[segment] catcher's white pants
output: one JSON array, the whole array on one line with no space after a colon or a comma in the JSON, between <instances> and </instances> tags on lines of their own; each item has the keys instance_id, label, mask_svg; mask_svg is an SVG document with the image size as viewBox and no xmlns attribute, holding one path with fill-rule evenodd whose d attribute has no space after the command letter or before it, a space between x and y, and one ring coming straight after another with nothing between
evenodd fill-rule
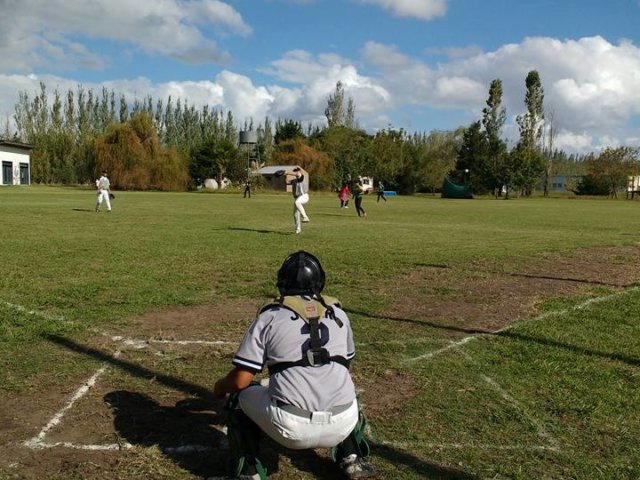
<instances>
[{"instance_id":1,"label":"catcher's white pants","mask_svg":"<svg viewBox=\"0 0 640 480\"><path fill-rule=\"evenodd\" d=\"M106 203L106 204L108 211L111 211L111 206L110 201L109 194L108 190L102 189L98 190L96 210L97 209L101 206L103 200L103 198Z\"/></svg>"},{"instance_id":2,"label":"catcher's white pants","mask_svg":"<svg viewBox=\"0 0 640 480\"><path fill-rule=\"evenodd\" d=\"M301 218L306 221L308 221L308 217L305 210L303 205L309 201L309 194L303 194L295 199L294 204L293 212L294 216L294 220L296 232L300 232L301 228Z\"/></svg>"},{"instance_id":3,"label":"catcher's white pants","mask_svg":"<svg viewBox=\"0 0 640 480\"><path fill-rule=\"evenodd\" d=\"M255 385L244 389L239 396L239 404L244 413L266 434L275 441L287 448L294 449L329 448L337 445L348 437L355 427L358 420L358 405L356 401L346 410L335 415L330 412L314 412L311 418L299 416L280 409L272 398L267 387Z\"/></svg>"}]
</instances>

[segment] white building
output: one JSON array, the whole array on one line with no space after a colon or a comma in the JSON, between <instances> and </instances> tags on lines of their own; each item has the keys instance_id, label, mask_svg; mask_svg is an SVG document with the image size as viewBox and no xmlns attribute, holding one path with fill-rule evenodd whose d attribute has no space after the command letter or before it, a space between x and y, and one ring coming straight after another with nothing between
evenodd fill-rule
<instances>
[{"instance_id":1,"label":"white building","mask_svg":"<svg viewBox=\"0 0 640 480\"><path fill-rule=\"evenodd\" d=\"M372 177L364 176L366 177L359 177L359 180L362 182L363 192L368 193L375 191L374 180Z\"/></svg>"},{"instance_id":2,"label":"white building","mask_svg":"<svg viewBox=\"0 0 640 480\"><path fill-rule=\"evenodd\" d=\"M0 185L30 185L31 181L30 152L33 147L27 144L12 141L0 140Z\"/></svg>"}]
</instances>

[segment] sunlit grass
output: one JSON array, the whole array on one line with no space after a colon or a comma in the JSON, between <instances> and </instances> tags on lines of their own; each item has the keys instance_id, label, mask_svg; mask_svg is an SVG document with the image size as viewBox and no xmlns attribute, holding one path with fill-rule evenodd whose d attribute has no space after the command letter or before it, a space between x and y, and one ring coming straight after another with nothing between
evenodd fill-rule
<instances>
[{"instance_id":1,"label":"sunlit grass","mask_svg":"<svg viewBox=\"0 0 640 480\"><path fill-rule=\"evenodd\" d=\"M91 327L125 326L130 316L184 306L213 305L230 298L265 300L274 293L276 271L286 255L300 248L319 256L327 272L326 293L339 297L350 311L359 348L353 376L364 385L390 372L400 372L414 383L411 398L397 398L402 411L373 417L374 460L389 478L639 478L640 343L640 294L635 290L603 302L576 309L588 296L548 299L540 305L543 312L562 312L539 321L523 321L498 335L486 335L427 361L406 361L447 345L450 337L433 326L397 322L380 316L393 300L384 295L386 283L395 283L418 264L463 267L476 260L526 262L542 252L571 252L580 247L635 245L640 217L637 202L594 199L442 200L434 196L392 197L383 205L365 197L366 219L358 218L353 209L340 209L336 195L314 193L307 209L311 219L300 235L294 235L290 195L261 192L246 200L241 194L161 193L117 192L113 213L94 213L95 194L90 190L34 187L0 189L1 247L0 252L0 391L26 394L41 388L43 372L54 362L60 382L96 367L95 358L74 357L43 339L47 333L85 340L92 337ZM195 365L201 358L172 352L152 362L153 369L206 386L228 367L228 358L214 365ZM451 286L406 285L441 298L459 298L460 292ZM113 376L142 390L146 381L120 373ZM593 287L591 296L610 295L611 289ZM291 478L292 465L276 478Z\"/></svg>"}]
</instances>

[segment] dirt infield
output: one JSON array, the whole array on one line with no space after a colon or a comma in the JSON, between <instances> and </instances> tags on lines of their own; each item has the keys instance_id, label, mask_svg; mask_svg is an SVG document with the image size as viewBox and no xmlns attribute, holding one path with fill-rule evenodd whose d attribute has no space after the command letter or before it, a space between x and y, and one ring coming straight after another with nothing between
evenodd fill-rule
<instances>
[{"instance_id":1,"label":"dirt infield","mask_svg":"<svg viewBox=\"0 0 640 480\"><path fill-rule=\"evenodd\" d=\"M61 360L81 355L95 360L96 370L58 379L53 368L32 379L32 388L22 395L0 394L0 478L81 478L85 479L178 478L189 479L223 475L226 456L226 438L222 430L222 405L206 395L216 374L202 369L208 365L225 370L260 301L233 300L220 305L148 313L106 330L92 332L76 340L52 336L49 341L58 347ZM463 266L421 264L377 293L393 299L388 310L377 316L390 321L419 323L436 328L442 335L454 338L498 330L518 319L537 314L540 303L545 300L627 288L640 281L640 273L635 262L640 256L640 246L579 250L569 255L540 255L524 263L479 261ZM391 370L374 378L357 378L370 422L398 414L404 400L419 393L411 376ZM326 452L285 452L270 443L266 449L267 464L274 480L289 478L298 470L321 472L316 478L337 478L338 471L326 458ZM102 367L106 367L79 397L80 388ZM60 422L51 425L54 415L60 415Z\"/></svg>"}]
</instances>

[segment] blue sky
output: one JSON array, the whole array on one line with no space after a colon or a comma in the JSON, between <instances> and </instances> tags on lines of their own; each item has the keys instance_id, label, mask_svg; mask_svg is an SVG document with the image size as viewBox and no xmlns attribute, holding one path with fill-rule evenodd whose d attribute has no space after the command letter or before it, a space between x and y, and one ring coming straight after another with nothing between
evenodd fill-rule
<instances>
[{"instance_id":1,"label":"blue sky","mask_svg":"<svg viewBox=\"0 0 640 480\"><path fill-rule=\"evenodd\" d=\"M492 79L502 79L508 119L503 136L516 139L515 117L524 110L524 80L529 70L538 70L544 87L548 124L553 117L557 146L571 152L585 152L611 146L640 144L640 0L227 0L0 0L0 120L10 122L19 91L35 92L42 80L50 90L75 90L78 84L99 91L105 86L132 99L151 95L156 99L171 96L199 106L203 104L231 112L239 123L250 118L261 123L265 116L323 124L326 101L339 80L355 102L358 124L369 132L390 126L410 131L450 130L479 119Z\"/></svg>"}]
</instances>

